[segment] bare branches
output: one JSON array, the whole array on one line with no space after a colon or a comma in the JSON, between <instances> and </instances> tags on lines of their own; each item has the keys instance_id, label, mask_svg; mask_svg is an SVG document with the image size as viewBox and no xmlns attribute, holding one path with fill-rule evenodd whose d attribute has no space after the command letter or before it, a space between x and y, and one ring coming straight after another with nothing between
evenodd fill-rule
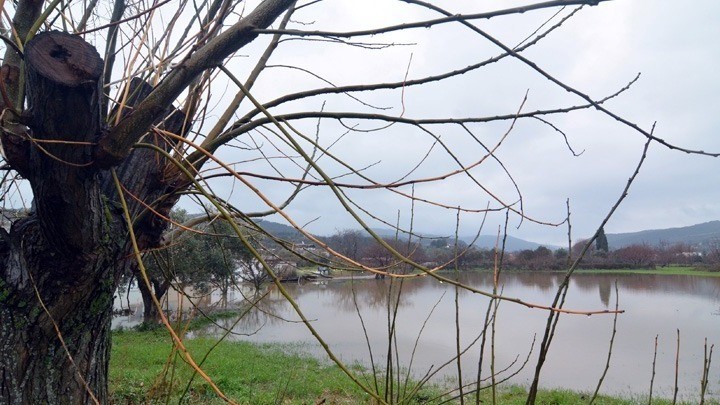
<instances>
[{"instance_id":1,"label":"bare branches","mask_svg":"<svg viewBox=\"0 0 720 405\"><path fill-rule=\"evenodd\" d=\"M115 54L117 42L118 28L117 23L119 23L126 8L125 0L115 0L111 20L111 24L108 33L108 38L106 46L104 74L104 84L110 84L111 79L116 55ZM102 101L102 113L106 115L108 106L108 97L103 96Z\"/></svg>"},{"instance_id":2,"label":"bare branches","mask_svg":"<svg viewBox=\"0 0 720 405\"><path fill-rule=\"evenodd\" d=\"M480 13L455 14L423 0L402 0L417 17L393 16L382 26L336 32L329 28L292 20L332 2L280 0L159 0L83 2L20 0L3 11L14 10L13 24L0 33L6 48L0 79L2 141L5 148L3 185L20 174L31 182L35 208L25 222L37 228L0 228L0 267L12 259L16 274L42 275L46 288L61 271L105 288L101 311L110 312L112 292L123 272L133 272L146 290L153 289L142 255L170 252L182 232L209 234L204 224L222 220L233 230L232 240L246 248L256 287L269 280L330 358L378 404L416 398L422 385L454 363L458 382L440 401L465 400L490 384L493 401L500 401L496 387L521 357L502 370L503 358L496 358L496 323L506 303L538 310L547 316L528 402L534 402L540 376L562 315L623 314L617 299L614 308L564 308L572 275L595 238L629 193L653 142L686 153L720 156L670 143L611 109L608 102L632 87L640 75L597 98L569 85L565 77L551 75L528 50L561 29L581 8L607 0L556 0ZM386 280L387 326L385 373L362 382L341 360L282 283L280 258L306 265L320 265ZM596 135L584 118L591 115L646 141L642 154L617 199L608 202L608 212L578 258L572 250L569 198L555 191L553 180L561 165L592 148L581 142ZM454 352L415 382L400 360L403 294L418 278L455 290ZM503 288L501 279L510 219L551 227L568 223L568 268L552 298L543 303ZM106 58L89 73L82 70L80 53L54 42L47 47L44 58L63 67L44 72L51 78L64 72L75 80L62 91L39 97L30 36L60 29L75 42L95 43ZM343 227L349 223L384 256L369 257L335 247L322 233L330 226ZM511 42L480 28L489 19L541 10L538 21ZM463 295L489 300L486 314L469 341ZM469 282L460 268L472 253L483 257L474 263L488 266L493 285ZM487 220L498 223L495 250L480 253L474 246ZM255 217L274 215L298 233L290 237L267 231ZM204 213L180 219L170 211L183 198L199 206ZM448 243L451 237L423 236L425 225L439 233L451 215L455 218L454 247ZM77 312L93 312L94 291L79 291L68 303L80 302ZM162 316L177 351L202 375L177 333ZM418 27L442 36L446 27L464 47L450 50L444 37L427 39ZM516 81L505 64L527 71L541 83ZM532 198L566 203L567 214L547 210ZM477 374L467 370L467 356L481 343ZM614 324L605 368L596 388L597 395L610 363L616 329ZM429 260L421 254L429 238L441 253ZM373 336L352 296L369 347ZM178 283L173 272L160 270L164 287ZM434 311L433 306L418 334L411 356L420 351L420 336ZM233 277L234 259L224 255L218 260ZM59 296L73 288L70 277L61 290L44 290L41 303L48 291ZM42 249L16 247L33 239L42 239ZM701 393L705 393L712 349L710 345ZM377 225L393 228L394 239L382 237ZM392 36L403 31L417 33L417 38L399 40ZM99 100L79 105L67 101L81 96ZM550 147L562 153L562 163L553 162ZM27 101L22 88L27 76L31 85ZM489 377L481 379L482 365L491 365ZM561 259L544 249L556 268ZM220 397L231 401L203 375ZM62 302L47 312L63 312ZM426 19L427 12L439 13L439 18ZM80 261L95 261L86 267L75 266ZM92 324L110 324L98 316ZM570 123L570 112L583 118ZM113 15L98 15L103 6ZM298 201L305 192L313 199ZM11 318L0 311L0 322ZM547 171L537 166L545 158Z\"/></svg>"},{"instance_id":3,"label":"bare branches","mask_svg":"<svg viewBox=\"0 0 720 405\"><path fill-rule=\"evenodd\" d=\"M278 120L287 121L309 118L318 118L335 119L340 121L353 119L362 120L375 120L412 125L434 125L480 123L486 123L524 118L538 119L542 116L562 114L585 109L592 108L594 104L584 104L567 107L484 117L451 118L453 117L415 119L386 114L353 112L327 112L323 111L277 114ZM292 94L263 104L264 108L269 109L288 102L318 95L382 89L389 89L402 87L402 82L385 84L353 86L347 86L332 88L327 88ZM209 142L206 146L209 150L213 150L232 139L259 126L271 122L265 117L261 117L251 120L260 110L256 110L247 114L224 133L214 142ZM632 81L616 92L596 102L601 104L619 95L630 88L639 78L639 73ZM407 86L418 85L445 79L439 75L416 80L408 80Z\"/></svg>"},{"instance_id":4,"label":"bare branches","mask_svg":"<svg viewBox=\"0 0 720 405\"><path fill-rule=\"evenodd\" d=\"M43 2L35 0L23 0L18 2L17 8L13 17L12 32L17 46L7 48L3 60L2 65L15 70L20 71L21 63L22 54L16 51L17 47L21 52L24 47L24 42L34 22L40 17L42 10ZM22 87L24 83L19 77L14 80L9 80L6 76L4 85L6 86L8 96L13 106L20 106L23 104ZM0 106L5 107L4 101Z\"/></svg>"},{"instance_id":5,"label":"bare branches","mask_svg":"<svg viewBox=\"0 0 720 405\"><path fill-rule=\"evenodd\" d=\"M647 131L643 129L638 125L600 105L588 95L568 85L547 72L541 68L536 63L521 55L494 37L463 19L460 22L486 39L528 66L545 78L565 90L578 96L586 101L596 109L604 113L619 122L631 128L648 139L663 145L670 149L692 154L704 155L712 157L720 157L720 152L707 152L700 150L695 150L682 147L669 143L653 135L651 131ZM428 8L439 12L447 16L451 16L451 13L429 3L413 0L407 0L416 4L420 4Z\"/></svg>"},{"instance_id":6,"label":"bare branches","mask_svg":"<svg viewBox=\"0 0 720 405\"><path fill-rule=\"evenodd\" d=\"M516 14L521 14L529 11L557 7L561 7L573 5L596 5L606 0L555 0L524 6L489 12L473 14L464 14L448 15L447 17L404 24L400 24L392 26L374 29L344 32L317 31L287 30L259 29L255 31L259 33L270 34L280 33L285 35L306 36L318 36L340 38L377 35L397 31L402 31L415 28L430 28L437 25L458 22L462 22L483 19L488 19L501 16ZM401 1L412 4L420 4L420 2L408 0Z\"/></svg>"},{"instance_id":7,"label":"bare branches","mask_svg":"<svg viewBox=\"0 0 720 405\"><path fill-rule=\"evenodd\" d=\"M232 117L245 97L245 94L241 91L238 92L232 101L218 121L208 133L201 146L206 148L208 144L212 143L216 137L220 134ZM281 36L278 34L273 36L272 40L259 59L255 67L245 82L246 88L251 89L257 79L264 70L270 57L277 47ZM294 9L290 8L286 13L280 24L281 29L287 26L293 13Z\"/></svg>"},{"instance_id":8,"label":"bare branches","mask_svg":"<svg viewBox=\"0 0 720 405\"><path fill-rule=\"evenodd\" d=\"M137 108L134 112L111 129L99 142L96 160L101 167L108 167L116 164L126 157L132 145L146 132L153 121L160 117L165 108L174 101L189 84L199 75L206 70L218 66L227 57L255 39L258 35L254 30L258 27L264 27L270 24L295 1L292 0L266 0L244 18L197 50L178 66L173 69L154 90Z\"/></svg>"},{"instance_id":9,"label":"bare branches","mask_svg":"<svg viewBox=\"0 0 720 405\"><path fill-rule=\"evenodd\" d=\"M580 262L603 228L626 197L630 188L644 163L647 156L647 152L652 139L648 139L643 149L641 157L634 171L628 180L625 187L617 200L603 220L597 229L594 236L587 242L579 256L575 260L567 271L562 282L558 287L556 294L553 301L553 307L563 308L569 286L569 281ZM529 392L527 403L530 404L534 403L539 385L540 374L553 339L560 312L551 312L547 319L546 327L540 348L536 370ZM568 204L568 213L569 211L569 202Z\"/></svg>"},{"instance_id":10,"label":"bare branches","mask_svg":"<svg viewBox=\"0 0 720 405\"><path fill-rule=\"evenodd\" d=\"M613 347L617 330L617 322L618 314L616 313L613 319L613 328L608 349L608 354L606 363L605 367L596 387L592 397L589 403L592 405L596 399L610 366L610 362L612 354ZM617 279L615 282L615 293L616 297L615 304L615 309L618 310L619 308L619 293L617 283Z\"/></svg>"},{"instance_id":11,"label":"bare branches","mask_svg":"<svg viewBox=\"0 0 720 405\"><path fill-rule=\"evenodd\" d=\"M291 101L300 100L322 95L335 94L349 94L355 92L361 92L402 88L403 89L441 81L462 75L497 62L511 54L505 53L489 59L458 69L417 79L406 79L400 82L336 86L304 91L285 95L264 104L264 108L269 109ZM550 33L561 26L577 12L576 10L570 13L544 32L538 35L531 41L525 43L521 46L514 48L515 52L521 52L536 44ZM238 135L234 130L240 125L250 121L252 117L261 112L255 108L236 123L222 136L223 140L216 143L227 142L231 138ZM629 88L637 79L637 77L617 93L598 102L604 102ZM546 112L548 114L567 112L580 108L572 107L564 111ZM206 142L204 146L212 150L210 142Z\"/></svg>"}]
</instances>

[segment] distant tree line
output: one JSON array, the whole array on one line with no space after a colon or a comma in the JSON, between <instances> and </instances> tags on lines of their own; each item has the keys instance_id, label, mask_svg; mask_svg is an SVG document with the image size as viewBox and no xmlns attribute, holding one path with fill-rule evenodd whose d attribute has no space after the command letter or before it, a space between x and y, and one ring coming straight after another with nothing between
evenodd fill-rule
<instances>
[{"instance_id":1,"label":"distant tree line","mask_svg":"<svg viewBox=\"0 0 720 405\"><path fill-rule=\"evenodd\" d=\"M163 247L146 252L143 259L149 286L144 282L144 277L139 268L132 273L125 276L124 284L134 283L140 291L143 301L145 323L155 323L159 321L159 312L153 301L153 296L160 302L171 288L181 291L189 287L200 293L205 294L213 290L219 291L222 297L226 297L229 290L238 282L249 282L258 286L268 278L250 251L237 237L229 224L222 219L202 224L194 229L180 233L178 237L171 237ZM185 210L172 210L171 215L172 223L169 234L190 218ZM256 242L253 234L248 234L251 243Z\"/></svg>"},{"instance_id":2,"label":"distant tree line","mask_svg":"<svg viewBox=\"0 0 720 405\"><path fill-rule=\"evenodd\" d=\"M463 241L456 241L452 238L415 239L408 243L407 236L398 235L398 237L384 239L388 244L400 252L409 256L416 262L430 267L445 264L449 269L457 268L463 270L479 268L492 268L497 264L509 269L537 271L567 269L570 263L580 256L588 240L577 241L570 249L564 248L553 250L543 246L536 248L503 253L496 250L469 246ZM603 229L601 229L595 242L589 248L579 264L579 268L616 269L633 269L663 267L673 265L703 267L707 269L720 271L720 242L702 251L686 243L661 243L657 245L635 244L614 249L609 246ZM369 266L385 267L397 264L394 256L371 237L360 231L354 230L342 230L324 240L333 249L353 260Z\"/></svg>"},{"instance_id":3,"label":"distant tree line","mask_svg":"<svg viewBox=\"0 0 720 405\"><path fill-rule=\"evenodd\" d=\"M189 287L199 291L219 290L223 295L237 283L251 283L258 289L270 279L258 261L234 234L229 225L223 221L216 221L184 233L178 239L170 241L166 247L145 253L147 275L153 290L147 288L144 282L137 283L142 294L146 322L155 323L158 319L157 310L152 301L152 294L160 300L170 288L182 289ZM384 238L384 242L405 257L428 268L443 266L447 269L469 270L476 269L491 269L497 266L507 269L533 271L564 270L580 255L588 241L582 240L574 244L570 250L563 248L552 250L544 246L509 252L473 246L453 238L422 238L399 235ZM673 265L702 267L720 272L720 242L703 253L684 243L662 243L657 246L646 244L635 244L610 250L603 229L578 265L585 269L636 269L662 267ZM413 268L397 259L395 255L370 236L360 230L343 230L324 238L323 242L336 252L356 263L396 273L411 272ZM305 246L294 250L307 254L292 256L277 248L273 242L256 233L248 236L267 261L281 277L297 277L296 268L317 266L337 269L357 270L346 261L313 254L314 247L298 241L292 242ZM180 209L171 213L176 224L188 220L188 214ZM130 280L141 281L143 276L136 272Z\"/></svg>"}]
</instances>

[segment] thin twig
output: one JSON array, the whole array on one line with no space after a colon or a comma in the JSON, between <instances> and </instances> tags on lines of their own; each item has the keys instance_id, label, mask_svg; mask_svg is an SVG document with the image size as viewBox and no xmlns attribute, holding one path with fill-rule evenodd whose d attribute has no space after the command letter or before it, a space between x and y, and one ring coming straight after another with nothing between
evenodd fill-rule
<instances>
[{"instance_id":1,"label":"thin twig","mask_svg":"<svg viewBox=\"0 0 720 405\"><path fill-rule=\"evenodd\" d=\"M656 335L654 342L654 353L652 365L652 373L650 383L650 389L648 401L648 405L652 405L653 389L654 382L656 371L656 361L657 355L658 339L658 335Z\"/></svg>"},{"instance_id":2,"label":"thin twig","mask_svg":"<svg viewBox=\"0 0 720 405\"><path fill-rule=\"evenodd\" d=\"M648 149L652 140L648 139L645 144L643 150L642 155L633 173L628 180L624 189L597 229L593 237L588 240L582 251L567 271L563 280L559 286L552 304L553 308L563 308L571 277L592 244L598 236L600 231L606 224L628 194L629 190L645 161ZM526 403L529 405L535 403L539 382L540 374L553 339L560 312L552 312L548 316L546 327L539 351L535 374L529 390L528 397Z\"/></svg>"},{"instance_id":3,"label":"thin twig","mask_svg":"<svg viewBox=\"0 0 720 405\"><path fill-rule=\"evenodd\" d=\"M347 38L361 36L372 36L397 31L402 31L414 28L429 28L437 25L458 22L464 22L481 19L489 19L500 16L516 14L521 14L530 11L556 7L561 7L573 5L594 5L609 0L553 0L529 5L482 13L470 14L456 14L441 18L396 25L374 29L344 32L289 30L265 29L257 29L253 32L264 34L281 34L297 36L316 36L336 38ZM407 3L419 4L419 2L407 0L401 0Z\"/></svg>"},{"instance_id":4,"label":"thin twig","mask_svg":"<svg viewBox=\"0 0 720 405\"><path fill-rule=\"evenodd\" d=\"M83 35L119 25L133 20L139 18L144 15L148 13L152 12L166 4L172 0L164 0L148 8L143 10L137 14L127 18L116 21L100 26L81 31L74 33L77 35Z\"/></svg>"},{"instance_id":5,"label":"thin twig","mask_svg":"<svg viewBox=\"0 0 720 405\"><path fill-rule=\"evenodd\" d=\"M455 321L455 333L457 376L459 387L459 394L460 404L464 405L464 396L462 384L463 380L462 375L461 352L461 336L460 313L460 308L459 299L460 289L458 285L454 285L455 295L454 299ZM454 249L454 256L458 257L459 225L460 227L460 210L457 210L456 219ZM460 283L458 259L454 262L456 282Z\"/></svg>"},{"instance_id":6,"label":"thin twig","mask_svg":"<svg viewBox=\"0 0 720 405\"><path fill-rule=\"evenodd\" d=\"M675 372L673 398L672 404L675 405L677 400L678 388L679 363L680 345L680 331L678 327L677 332L677 341L675 361Z\"/></svg>"},{"instance_id":7,"label":"thin twig","mask_svg":"<svg viewBox=\"0 0 720 405\"><path fill-rule=\"evenodd\" d=\"M700 405L704 405L705 401L705 396L707 391L707 387L709 382L709 376L711 364L713 350L714 348L714 344L710 346L709 353L708 351L707 338L705 338L704 343L704 352L703 371L701 381Z\"/></svg>"},{"instance_id":8,"label":"thin twig","mask_svg":"<svg viewBox=\"0 0 720 405\"><path fill-rule=\"evenodd\" d=\"M372 370L372 374L375 392L379 392L378 376L378 372L376 367L373 354L372 347L365 323L363 318L358 304L354 281L354 278L351 278L351 289L354 307L359 319L368 351L370 360L370 365Z\"/></svg>"}]
</instances>

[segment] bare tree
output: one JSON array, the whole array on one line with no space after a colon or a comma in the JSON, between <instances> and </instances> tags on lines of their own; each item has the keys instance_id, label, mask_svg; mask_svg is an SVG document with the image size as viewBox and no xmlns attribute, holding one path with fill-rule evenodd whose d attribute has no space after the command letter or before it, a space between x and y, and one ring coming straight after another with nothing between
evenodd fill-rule
<instances>
[{"instance_id":1,"label":"bare tree","mask_svg":"<svg viewBox=\"0 0 720 405\"><path fill-rule=\"evenodd\" d=\"M616 261L623 265L631 268L648 267L655 267L656 249L646 244L633 244L613 251L612 254Z\"/></svg>"},{"instance_id":2,"label":"bare tree","mask_svg":"<svg viewBox=\"0 0 720 405\"><path fill-rule=\"evenodd\" d=\"M456 14L419 0L405 0L402 4L435 14L434 18L378 27L338 31L311 29L313 12L322 15L327 2L282 0L189 2L185 0L128 3L115 0L110 14L96 0L83 4L21 0L2 3L13 20L4 25L2 39L6 48L0 72L2 144L9 181L24 179L32 191L32 206L0 235L0 402L11 404L38 403L107 403L109 339L112 298L121 275L136 270L149 289L149 281L141 258L144 252L165 247L170 210L185 193L214 207L220 217L242 221L256 232L252 218L276 213L334 258L375 274L388 274L387 269L369 267L330 248L310 234L283 211L300 192L320 186L400 264L420 270L441 281L453 283L412 260L413 248L403 251L376 235L366 221L370 218L392 224L384 215L368 211L355 201L355 193L384 192L393 199L468 214L509 211L523 219L543 223L524 212L521 193L508 173L511 195L488 189L472 170L490 161L509 173L495 154L519 119L537 119L551 126L549 116L591 108L653 142L689 153L701 153L672 145L603 106L626 87L595 99L552 76L522 55L577 12L563 7L599 4L601 0L558 0L474 14ZM499 115L460 118L447 116L415 118L406 116L404 107L389 111L373 97L382 92L395 94L403 105L408 90L453 80L504 59L516 59L551 84L576 96L581 104L529 112L520 107ZM396 80L358 78L354 83L337 85L302 66L303 57L336 45L364 53L403 43L395 34L453 24L465 28L466 40L492 44L497 54L467 66L455 67L415 77L407 72ZM333 146L346 135L385 133L397 137L396 127L425 136L426 144L400 178L388 178L348 150L345 154ZM517 46L508 46L480 28L476 21L554 8L562 12ZM416 196L414 186L460 178L492 204L462 208L440 198ZM233 179L244 201L255 200L257 204L246 209L217 195L214 180ZM468 161L441 135L445 131L466 137L481 151ZM417 169L436 151L455 168L429 173ZM481 140L477 126L486 123L504 123L503 135L492 141ZM232 220L235 232L275 282L278 278ZM289 86L296 74L313 76L321 86L300 89ZM262 182L278 183L286 194L278 198L257 185ZM328 142L309 134L319 128L343 134ZM271 56L282 47L290 64L270 65ZM280 71L272 85L261 82L261 74ZM257 99L250 90L264 86L268 100ZM365 63L362 56L347 63L346 67ZM562 312L561 303L540 309ZM462 286L472 291L502 299L508 298ZM412 225L398 232L412 238ZM190 355L181 349L187 363L197 366ZM278 239L274 242L291 249L293 245ZM329 101L336 108L326 109L322 102ZM173 334L175 344L182 348L182 341ZM312 261L304 252L293 252Z\"/></svg>"},{"instance_id":3,"label":"bare tree","mask_svg":"<svg viewBox=\"0 0 720 405\"><path fill-rule=\"evenodd\" d=\"M330 246L339 253L353 260L358 261L362 259L370 241L370 238L362 234L362 232L355 230L342 230L344 231L339 231L332 235L327 242L329 246Z\"/></svg>"},{"instance_id":4,"label":"bare tree","mask_svg":"<svg viewBox=\"0 0 720 405\"><path fill-rule=\"evenodd\" d=\"M61 9L49 16L42 13L43 2L19 1L15 10L12 35L3 62L3 122L2 143L8 165L31 184L34 208L25 217L14 222L9 232L2 230L0 279L5 292L0 310L0 365L4 377L0 383L2 403L85 403L107 401L107 370L109 358L109 333L113 296L119 277L133 266L141 251L158 246L170 209L193 181L167 152L184 147L168 134L181 133L192 124L189 116L196 107L189 98L183 114L176 114L172 104L183 91L201 92L204 80L201 75L259 36L256 29L267 27L294 2L290 1L267 1L220 33L229 11L211 15L206 26L195 36L193 49L186 49L173 70L159 69L153 73L163 78L136 106L126 94L116 99L116 114L109 116L102 110L113 69L83 37L50 29L63 27ZM142 75L128 66L122 74ZM126 36L113 29L113 41ZM126 93L142 94L126 85ZM146 147L133 147L139 140ZM111 27L120 23L118 15Z\"/></svg>"}]
</instances>

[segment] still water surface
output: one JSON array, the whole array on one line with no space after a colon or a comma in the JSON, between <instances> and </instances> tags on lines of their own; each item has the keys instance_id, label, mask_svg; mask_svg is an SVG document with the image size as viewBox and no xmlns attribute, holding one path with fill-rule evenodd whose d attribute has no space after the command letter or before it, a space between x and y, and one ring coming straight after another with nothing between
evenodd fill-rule
<instances>
[{"instance_id":1,"label":"still water surface","mask_svg":"<svg viewBox=\"0 0 720 405\"><path fill-rule=\"evenodd\" d=\"M709 345L720 346L720 279L685 276L627 275L576 275L571 283L565 308L580 310L615 309L615 282L618 286L620 307L626 313L619 315L610 369L600 392L628 396L648 395L652 371L654 340L658 336L656 371L653 396L672 397L678 328L681 339L679 369L679 397L689 401L697 401L702 373L705 337ZM371 364L366 334L376 364L383 363L387 352L388 330L388 280L363 279L359 280L335 280L322 283L290 284L285 286L334 353L344 361ZM397 345L400 362L417 376L438 368L452 358L455 352L455 287L428 279L415 279L404 283L399 304L397 327ZM541 378L541 386L593 391L605 366L614 315L563 315L559 321L555 338ZM236 326L231 339L255 342L304 343L303 350L319 356L325 354L292 308L275 289L263 302L259 310L255 310ZM546 322L546 312L502 301L497 314L495 342L496 371L504 369L520 358L502 377L517 370L526 357L536 334L538 347ZM502 276L504 295L543 305L550 304L562 276L549 273L515 273ZM477 338L483 328L489 299L461 290L458 297L461 342L464 348ZM483 273L461 274L461 281L483 290L492 290L492 275ZM479 343L462 355L463 375L472 376L477 373ZM720 359L716 353L710 372L709 398L720 399ZM526 367L510 381L519 384L530 384L537 357L535 348ZM457 366L454 362L439 372L436 379L457 377ZM203 333L220 334L220 328L212 327ZM489 363L485 362L482 375L487 376ZM360 317L367 328L364 333Z\"/></svg>"}]
</instances>

